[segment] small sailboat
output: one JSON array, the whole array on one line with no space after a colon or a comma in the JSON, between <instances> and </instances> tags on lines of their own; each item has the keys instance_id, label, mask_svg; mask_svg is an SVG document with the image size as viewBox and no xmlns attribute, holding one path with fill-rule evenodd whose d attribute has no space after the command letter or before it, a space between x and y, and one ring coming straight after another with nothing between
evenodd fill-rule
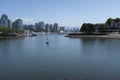
<instances>
[{"instance_id":1,"label":"small sailboat","mask_svg":"<svg viewBox=\"0 0 120 80\"><path fill-rule=\"evenodd\" d=\"M46 40L46 44L49 44L49 40L47 38Z\"/></svg>"}]
</instances>

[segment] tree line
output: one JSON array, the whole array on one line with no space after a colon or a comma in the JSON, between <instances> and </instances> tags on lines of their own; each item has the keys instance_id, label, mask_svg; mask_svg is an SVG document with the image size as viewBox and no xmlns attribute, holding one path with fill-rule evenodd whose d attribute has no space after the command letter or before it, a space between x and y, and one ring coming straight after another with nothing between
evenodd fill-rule
<instances>
[{"instance_id":1,"label":"tree line","mask_svg":"<svg viewBox=\"0 0 120 80\"><path fill-rule=\"evenodd\" d=\"M20 34L24 33L24 30L19 30L6 27L1 27L0 25L0 36L5 36L3 37L12 36L17 36L14 34Z\"/></svg>"},{"instance_id":2,"label":"tree line","mask_svg":"<svg viewBox=\"0 0 120 80\"><path fill-rule=\"evenodd\" d=\"M120 18L112 19L114 18L109 18L106 22L109 26L112 22L116 22L116 23L120 22Z\"/></svg>"},{"instance_id":3,"label":"tree line","mask_svg":"<svg viewBox=\"0 0 120 80\"><path fill-rule=\"evenodd\" d=\"M102 33L106 33L108 29L107 25L103 24L102 24L98 26L94 24L88 23L84 23L81 28L80 31L80 32L84 32L90 34L92 34L97 31L98 32Z\"/></svg>"},{"instance_id":4,"label":"tree line","mask_svg":"<svg viewBox=\"0 0 120 80\"><path fill-rule=\"evenodd\" d=\"M117 18L115 19L110 18L108 19L107 20L104 24L98 24L100 25L89 23L84 23L81 28L80 31L80 32L89 33L87 34L92 34L97 31L97 32L101 33L105 33L108 32L109 27L108 27L112 22L116 23L120 22L120 18Z\"/></svg>"}]
</instances>

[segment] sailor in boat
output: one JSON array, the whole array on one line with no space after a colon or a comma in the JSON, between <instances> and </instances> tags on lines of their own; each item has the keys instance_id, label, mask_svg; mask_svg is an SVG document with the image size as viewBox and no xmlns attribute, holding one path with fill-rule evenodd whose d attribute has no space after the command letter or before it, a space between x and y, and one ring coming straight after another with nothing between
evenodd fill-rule
<instances>
[{"instance_id":1,"label":"sailor in boat","mask_svg":"<svg viewBox=\"0 0 120 80\"><path fill-rule=\"evenodd\" d=\"M46 40L46 44L49 44L49 40L47 38Z\"/></svg>"}]
</instances>

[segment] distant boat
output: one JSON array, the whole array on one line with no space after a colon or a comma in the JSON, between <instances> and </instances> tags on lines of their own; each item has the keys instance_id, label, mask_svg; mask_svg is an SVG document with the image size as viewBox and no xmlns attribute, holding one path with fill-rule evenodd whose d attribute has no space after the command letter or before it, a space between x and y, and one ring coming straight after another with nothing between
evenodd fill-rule
<instances>
[{"instance_id":1,"label":"distant boat","mask_svg":"<svg viewBox=\"0 0 120 80\"><path fill-rule=\"evenodd\" d=\"M37 33L32 31L28 31L27 34L27 36L37 36Z\"/></svg>"},{"instance_id":2,"label":"distant boat","mask_svg":"<svg viewBox=\"0 0 120 80\"><path fill-rule=\"evenodd\" d=\"M34 33L31 33L27 34L27 36L36 36L38 35Z\"/></svg>"},{"instance_id":3,"label":"distant boat","mask_svg":"<svg viewBox=\"0 0 120 80\"><path fill-rule=\"evenodd\" d=\"M46 44L49 44L49 40L47 38L46 40Z\"/></svg>"},{"instance_id":4,"label":"distant boat","mask_svg":"<svg viewBox=\"0 0 120 80\"><path fill-rule=\"evenodd\" d=\"M38 35L43 35L47 33L44 32L37 32Z\"/></svg>"},{"instance_id":5,"label":"distant boat","mask_svg":"<svg viewBox=\"0 0 120 80\"><path fill-rule=\"evenodd\" d=\"M49 44L49 42L46 42L46 44Z\"/></svg>"},{"instance_id":6,"label":"distant boat","mask_svg":"<svg viewBox=\"0 0 120 80\"><path fill-rule=\"evenodd\" d=\"M31 36L37 36L37 34L32 33Z\"/></svg>"}]
</instances>

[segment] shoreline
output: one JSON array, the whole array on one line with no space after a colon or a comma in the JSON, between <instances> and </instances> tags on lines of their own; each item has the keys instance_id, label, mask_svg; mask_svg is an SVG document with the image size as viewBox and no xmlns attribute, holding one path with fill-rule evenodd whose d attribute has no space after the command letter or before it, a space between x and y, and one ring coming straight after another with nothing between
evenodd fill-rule
<instances>
[{"instance_id":1,"label":"shoreline","mask_svg":"<svg viewBox=\"0 0 120 80\"><path fill-rule=\"evenodd\" d=\"M27 36L24 34L18 34L14 36L5 36L7 37L3 36L0 36L0 39L5 39L18 38L22 38Z\"/></svg>"},{"instance_id":2,"label":"shoreline","mask_svg":"<svg viewBox=\"0 0 120 80\"><path fill-rule=\"evenodd\" d=\"M72 35L68 35L64 37L75 38L101 38L114 39L120 39L120 34L118 32L114 32L109 34L103 35L85 35L79 34L81 35L78 34L74 35L76 34Z\"/></svg>"}]
</instances>

